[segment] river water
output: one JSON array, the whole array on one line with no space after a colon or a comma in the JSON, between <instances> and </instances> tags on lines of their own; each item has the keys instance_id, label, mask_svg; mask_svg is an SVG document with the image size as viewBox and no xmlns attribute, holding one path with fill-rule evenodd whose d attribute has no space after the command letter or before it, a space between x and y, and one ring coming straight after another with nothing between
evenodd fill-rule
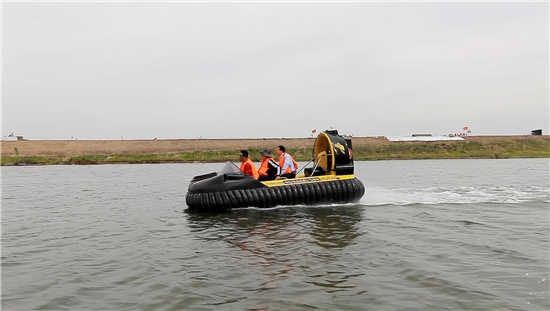
<instances>
[{"instance_id":1,"label":"river water","mask_svg":"<svg viewBox=\"0 0 550 311\"><path fill-rule=\"evenodd\" d=\"M511 159L507 160L435 160L356 162L356 174L366 185L366 194L358 204L280 207L267 210L241 209L218 215L193 214L186 211L185 194L191 176L219 170L223 164L181 164L2 167L2 310L550 310L549 216L550 212L549 159Z\"/></svg>"}]
</instances>

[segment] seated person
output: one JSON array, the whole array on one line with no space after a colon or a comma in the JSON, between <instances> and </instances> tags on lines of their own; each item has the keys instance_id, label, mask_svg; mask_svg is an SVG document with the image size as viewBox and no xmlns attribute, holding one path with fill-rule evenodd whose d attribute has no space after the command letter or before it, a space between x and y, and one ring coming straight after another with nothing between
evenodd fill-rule
<instances>
[{"instance_id":1,"label":"seated person","mask_svg":"<svg viewBox=\"0 0 550 311\"><path fill-rule=\"evenodd\" d=\"M266 149L261 152L262 158L262 162L258 171L259 177L258 181L274 180L279 174L279 165L275 161L271 155L271 151L268 149Z\"/></svg>"},{"instance_id":2,"label":"seated person","mask_svg":"<svg viewBox=\"0 0 550 311\"><path fill-rule=\"evenodd\" d=\"M290 154L286 153L286 149L283 145L279 145L277 151L279 163L280 171L280 175L276 178L278 179L282 177L289 178L295 178L297 169L298 169L298 164Z\"/></svg>"},{"instance_id":3,"label":"seated person","mask_svg":"<svg viewBox=\"0 0 550 311\"><path fill-rule=\"evenodd\" d=\"M251 176L255 179L259 178L258 172L254 164L251 159L249 159L247 150L240 150L241 155L240 156L241 163L240 170L245 174L249 176Z\"/></svg>"}]
</instances>

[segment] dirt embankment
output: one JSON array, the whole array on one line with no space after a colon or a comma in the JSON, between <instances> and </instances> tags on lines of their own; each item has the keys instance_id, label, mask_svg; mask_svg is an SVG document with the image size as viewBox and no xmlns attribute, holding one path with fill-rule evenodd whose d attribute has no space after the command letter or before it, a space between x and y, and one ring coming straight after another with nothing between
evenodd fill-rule
<instances>
[{"instance_id":1,"label":"dirt embankment","mask_svg":"<svg viewBox=\"0 0 550 311\"><path fill-rule=\"evenodd\" d=\"M43 140L1 141L1 156L66 156L64 157L87 155L112 155L180 153L202 151L227 151L244 149L259 150L266 148L273 150L279 145L283 145L290 149L312 148L314 140L313 138L270 138L266 139L180 139L158 140ZM514 143L530 141L550 141L550 136L475 136L469 137L465 140L482 144L490 144L506 142ZM426 144L426 142L389 142L385 137L353 137L353 147L359 149L363 147L372 147L396 144ZM446 144L459 144L464 141L447 141Z\"/></svg>"},{"instance_id":2,"label":"dirt embankment","mask_svg":"<svg viewBox=\"0 0 550 311\"><path fill-rule=\"evenodd\" d=\"M181 139L159 140L38 140L16 141L2 141L1 154L5 156L26 156L53 155L64 156L130 154L150 154L204 151L222 151L246 149L263 149L268 148L273 150L280 144L290 149L309 148L313 146L314 138L281 138L279 139ZM359 137L354 139L354 143L375 143L385 141L385 138L373 138Z\"/></svg>"}]
</instances>

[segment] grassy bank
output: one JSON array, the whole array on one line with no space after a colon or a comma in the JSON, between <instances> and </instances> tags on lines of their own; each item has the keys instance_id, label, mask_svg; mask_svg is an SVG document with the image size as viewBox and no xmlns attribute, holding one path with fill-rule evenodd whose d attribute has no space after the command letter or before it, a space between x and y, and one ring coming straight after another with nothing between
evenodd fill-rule
<instances>
[{"instance_id":1,"label":"grassy bank","mask_svg":"<svg viewBox=\"0 0 550 311\"><path fill-rule=\"evenodd\" d=\"M79 165L102 164L108 164L127 163L134 164L157 163L182 163L205 162L223 162L228 161L239 162L239 150L228 150L226 151L203 151L176 153L152 154L132 154L110 155L92 155L70 156L53 155L25 156L3 156L0 163L4 166L23 165ZM308 161L311 157L311 149L302 148L298 149L289 149L298 161ZM260 161L259 150L249 150L252 159L256 161Z\"/></svg>"},{"instance_id":2,"label":"grassy bank","mask_svg":"<svg viewBox=\"0 0 550 311\"><path fill-rule=\"evenodd\" d=\"M373 142L354 144L354 160L420 159L447 159L470 158L550 158L550 141L549 137L524 139L509 137L504 138L482 139L469 139L464 141L416 142ZM2 155L1 165L56 165L89 164L140 163L169 163L238 161L239 144L235 142L235 149L216 151L200 151L178 152L147 153L107 154L72 155ZM293 154L298 161L309 161L311 157L311 147L308 142L308 146L288 148L289 152ZM248 148L253 160L260 161L259 150L264 148Z\"/></svg>"},{"instance_id":3,"label":"grassy bank","mask_svg":"<svg viewBox=\"0 0 550 311\"><path fill-rule=\"evenodd\" d=\"M134 164L155 163L174 163L197 162L207 162L236 161L236 151L222 151L220 152L194 152L178 153L156 154L131 154L109 155L92 155L70 156L53 155L31 156L3 156L1 163L3 165L72 165L105 164L128 163Z\"/></svg>"},{"instance_id":4,"label":"grassy bank","mask_svg":"<svg viewBox=\"0 0 550 311\"><path fill-rule=\"evenodd\" d=\"M399 159L447 159L470 158L550 158L550 139L540 140L500 140L488 142L483 142L472 140L468 140L461 142L428 142L418 143L402 142L377 145L363 146L354 149L355 160L376 160Z\"/></svg>"}]
</instances>

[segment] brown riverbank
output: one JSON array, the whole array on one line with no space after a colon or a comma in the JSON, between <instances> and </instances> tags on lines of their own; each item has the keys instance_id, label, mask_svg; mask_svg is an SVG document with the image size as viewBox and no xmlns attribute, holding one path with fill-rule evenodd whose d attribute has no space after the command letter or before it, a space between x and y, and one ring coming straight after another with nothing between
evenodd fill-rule
<instances>
[{"instance_id":1,"label":"brown riverbank","mask_svg":"<svg viewBox=\"0 0 550 311\"><path fill-rule=\"evenodd\" d=\"M194 152L213 152L245 149L258 150L268 148L273 149L280 144L290 149L312 148L314 138L271 138L269 139L180 139L158 140L37 140L15 141L2 141L1 156L42 156L46 155L69 156L94 155L137 154L152 154ZM363 137L353 138L354 146L373 145L388 143L385 138Z\"/></svg>"},{"instance_id":2,"label":"brown riverbank","mask_svg":"<svg viewBox=\"0 0 550 311\"><path fill-rule=\"evenodd\" d=\"M239 149L248 149L251 153L253 160L259 160L259 150L267 148L274 150L277 145L285 145L295 156L297 160L306 161L311 158L311 150L314 138L272 138L268 139L186 139L152 140L50 140L1 141L2 165L65 164L145 163L196 162L237 161ZM356 160L413 159L497 158L540 157L550 157L550 136L473 136L461 141L409 142L391 142L383 137L353 137L354 156Z\"/></svg>"}]
</instances>

